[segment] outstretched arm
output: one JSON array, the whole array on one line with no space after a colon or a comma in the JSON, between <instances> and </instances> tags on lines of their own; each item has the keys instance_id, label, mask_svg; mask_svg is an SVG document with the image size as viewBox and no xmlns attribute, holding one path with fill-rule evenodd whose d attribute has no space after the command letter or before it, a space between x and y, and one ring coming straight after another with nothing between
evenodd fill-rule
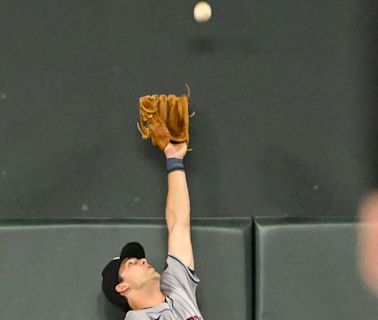
<instances>
[{"instance_id":1,"label":"outstretched arm","mask_svg":"<svg viewBox=\"0 0 378 320\"><path fill-rule=\"evenodd\" d=\"M185 171L177 170L168 174L168 189L166 207L166 220L168 231L168 253L180 258L185 265L194 270L194 261L190 230L190 204L189 193L187 184ZM187 147L187 143L175 144L169 143L164 151L166 158L177 158L182 159L186 156Z\"/></svg>"}]
</instances>

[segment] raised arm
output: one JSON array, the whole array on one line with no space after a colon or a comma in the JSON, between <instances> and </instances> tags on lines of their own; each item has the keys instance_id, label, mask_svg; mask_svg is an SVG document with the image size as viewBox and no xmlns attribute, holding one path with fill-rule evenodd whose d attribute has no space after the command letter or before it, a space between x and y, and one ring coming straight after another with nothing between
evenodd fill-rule
<instances>
[{"instance_id":1,"label":"raised arm","mask_svg":"<svg viewBox=\"0 0 378 320\"><path fill-rule=\"evenodd\" d=\"M166 207L166 220L168 231L168 253L180 258L185 265L194 270L194 261L190 229L190 204L189 193L187 184L185 171L181 170L176 170L168 174L168 189ZM173 158L184 159L187 149L187 143L175 144L169 143L164 151L166 158Z\"/></svg>"}]
</instances>

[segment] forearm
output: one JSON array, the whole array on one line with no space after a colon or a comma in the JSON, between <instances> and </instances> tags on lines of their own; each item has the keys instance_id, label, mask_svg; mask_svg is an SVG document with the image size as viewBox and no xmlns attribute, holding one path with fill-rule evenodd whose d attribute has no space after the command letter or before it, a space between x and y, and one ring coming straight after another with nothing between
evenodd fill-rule
<instances>
[{"instance_id":1,"label":"forearm","mask_svg":"<svg viewBox=\"0 0 378 320\"><path fill-rule=\"evenodd\" d=\"M192 269L194 269L194 260L190 230L190 204L189 193L187 184L185 171L183 171L183 164L176 160L172 162L167 160L168 182L168 187L166 207L166 221L168 229L168 253L177 257L187 266ZM174 145L170 144L164 149L167 159L175 158L176 159L183 159L187 151L187 147L186 143Z\"/></svg>"},{"instance_id":2,"label":"forearm","mask_svg":"<svg viewBox=\"0 0 378 320\"><path fill-rule=\"evenodd\" d=\"M177 170L168 174L168 189L166 207L166 218L167 226L169 230L178 225L186 227L190 225L190 201L188 188L187 184L185 171Z\"/></svg>"}]
</instances>

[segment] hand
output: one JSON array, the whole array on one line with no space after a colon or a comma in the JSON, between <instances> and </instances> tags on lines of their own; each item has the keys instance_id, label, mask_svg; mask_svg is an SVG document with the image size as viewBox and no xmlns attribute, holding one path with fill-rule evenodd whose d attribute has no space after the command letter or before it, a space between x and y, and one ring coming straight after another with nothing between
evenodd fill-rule
<instances>
[{"instance_id":1,"label":"hand","mask_svg":"<svg viewBox=\"0 0 378 320\"><path fill-rule=\"evenodd\" d=\"M168 143L169 144L165 147L164 152L166 156L166 158L177 158L182 159L185 157L187 150L187 144L185 141L184 143L180 143L176 144Z\"/></svg>"}]
</instances>

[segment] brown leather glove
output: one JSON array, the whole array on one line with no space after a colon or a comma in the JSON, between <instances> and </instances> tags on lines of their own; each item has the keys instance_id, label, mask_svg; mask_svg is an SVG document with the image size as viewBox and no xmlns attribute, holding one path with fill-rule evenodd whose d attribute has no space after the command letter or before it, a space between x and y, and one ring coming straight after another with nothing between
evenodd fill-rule
<instances>
[{"instance_id":1,"label":"brown leather glove","mask_svg":"<svg viewBox=\"0 0 378 320\"><path fill-rule=\"evenodd\" d=\"M140 118L137 126L141 134L143 139L147 139L151 138L152 144L163 151L169 142L176 143L180 143L185 142L189 145L189 94L189 90L187 94L179 96L171 95L147 95L139 98L140 112Z\"/></svg>"}]
</instances>

